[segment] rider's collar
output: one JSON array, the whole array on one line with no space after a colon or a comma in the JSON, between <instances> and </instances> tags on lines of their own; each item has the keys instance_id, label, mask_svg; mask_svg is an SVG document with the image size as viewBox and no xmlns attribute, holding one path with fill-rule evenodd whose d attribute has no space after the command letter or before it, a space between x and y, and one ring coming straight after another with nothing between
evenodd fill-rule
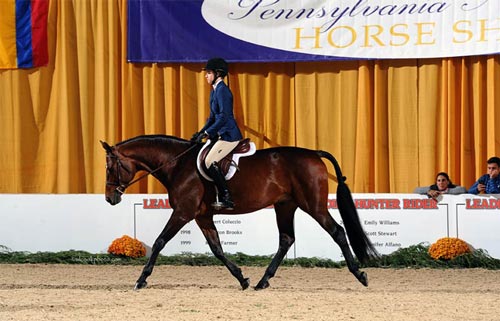
<instances>
[{"instance_id":1,"label":"rider's collar","mask_svg":"<svg viewBox=\"0 0 500 321\"><path fill-rule=\"evenodd\" d=\"M221 81L222 83L222 78L219 77L212 86L214 90L215 90L217 86Z\"/></svg>"}]
</instances>

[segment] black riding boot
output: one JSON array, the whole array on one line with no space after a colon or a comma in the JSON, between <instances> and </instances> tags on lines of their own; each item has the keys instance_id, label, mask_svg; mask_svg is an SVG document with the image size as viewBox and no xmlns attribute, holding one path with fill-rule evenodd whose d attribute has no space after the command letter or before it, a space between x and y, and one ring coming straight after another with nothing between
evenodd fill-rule
<instances>
[{"instance_id":1,"label":"black riding boot","mask_svg":"<svg viewBox=\"0 0 500 321\"><path fill-rule=\"evenodd\" d=\"M224 176L216 161L209 167L209 173L215 184L216 185L219 197L219 203L212 204L215 208L220 207L230 210L234 209L234 204Z\"/></svg>"}]
</instances>

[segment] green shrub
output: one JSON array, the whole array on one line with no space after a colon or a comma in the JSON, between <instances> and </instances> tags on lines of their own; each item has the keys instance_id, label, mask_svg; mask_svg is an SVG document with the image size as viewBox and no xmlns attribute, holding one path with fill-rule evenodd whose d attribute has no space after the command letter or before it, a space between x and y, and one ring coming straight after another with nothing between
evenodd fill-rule
<instances>
[{"instance_id":1,"label":"green shrub","mask_svg":"<svg viewBox=\"0 0 500 321\"><path fill-rule=\"evenodd\" d=\"M420 244L397 250L389 255L384 255L361 266L366 267L389 268L475 268L500 269L500 260L493 258L484 250L476 250L471 253L459 256L451 260L434 260L428 253L429 246ZM9 264L57 264L116 265L143 265L148 261L146 257L136 259L108 254L94 254L83 251L41 252L33 253L12 251L4 246L0 246L0 263ZM189 254L172 255L168 256L160 255L157 260L156 265L221 266L221 262L211 254ZM328 259L314 258L283 259L282 266L337 268L345 267L345 261L337 262ZM272 255L262 256L252 256L241 253L227 254L228 259L241 266L268 266L272 259Z\"/></svg>"}]
</instances>

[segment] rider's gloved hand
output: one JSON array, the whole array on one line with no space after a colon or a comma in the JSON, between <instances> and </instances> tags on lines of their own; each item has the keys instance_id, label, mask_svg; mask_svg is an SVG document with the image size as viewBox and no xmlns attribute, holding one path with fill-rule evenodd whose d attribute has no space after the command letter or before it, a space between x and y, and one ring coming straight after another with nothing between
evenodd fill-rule
<instances>
[{"instance_id":1,"label":"rider's gloved hand","mask_svg":"<svg viewBox=\"0 0 500 321\"><path fill-rule=\"evenodd\" d=\"M197 142L198 138L198 136L202 133L198 132L195 132L192 136L190 140L192 142Z\"/></svg>"},{"instance_id":2,"label":"rider's gloved hand","mask_svg":"<svg viewBox=\"0 0 500 321\"><path fill-rule=\"evenodd\" d=\"M204 138L208 137L208 134L205 132L201 133L200 132L196 139L197 144L198 143L201 143Z\"/></svg>"},{"instance_id":3,"label":"rider's gloved hand","mask_svg":"<svg viewBox=\"0 0 500 321\"><path fill-rule=\"evenodd\" d=\"M204 138L208 137L208 134L204 132L197 132L195 133L194 133L190 140L192 142L201 143Z\"/></svg>"}]
</instances>

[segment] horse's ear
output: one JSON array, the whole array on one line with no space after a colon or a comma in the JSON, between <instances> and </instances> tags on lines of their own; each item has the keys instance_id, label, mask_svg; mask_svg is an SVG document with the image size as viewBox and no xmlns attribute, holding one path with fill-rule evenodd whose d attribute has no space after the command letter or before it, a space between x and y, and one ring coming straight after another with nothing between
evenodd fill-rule
<instances>
[{"instance_id":1,"label":"horse's ear","mask_svg":"<svg viewBox=\"0 0 500 321\"><path fill-rule=\"evenodd\" d=\"M112 147L107 143L103 141L100 141L103 147L106 151L108 153L112 153Z\"/></svg>"}]
</instances>

